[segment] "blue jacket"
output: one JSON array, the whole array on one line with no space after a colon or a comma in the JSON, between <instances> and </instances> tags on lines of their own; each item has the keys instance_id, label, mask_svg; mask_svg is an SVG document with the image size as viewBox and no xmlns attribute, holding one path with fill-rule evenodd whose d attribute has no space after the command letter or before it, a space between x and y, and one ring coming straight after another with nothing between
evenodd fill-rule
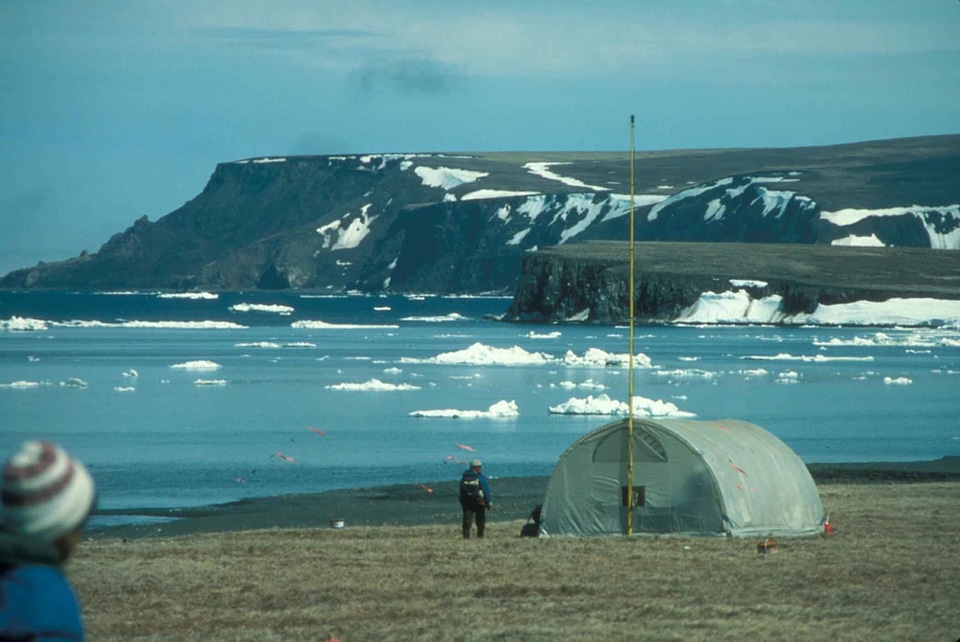
<instances>
[{"instance_id":1,"label":"blue jacket","mask_svg":"<svg viewBox=\"0 0 960 642\"><path fill-rule=\"evenodd\" d=\"M50 566L29 564L21 566L7 567L0 566L0 639L17 639L47 641L83 641L84 629L77 597L60 569Z\"/></svg>"}]
</instances>

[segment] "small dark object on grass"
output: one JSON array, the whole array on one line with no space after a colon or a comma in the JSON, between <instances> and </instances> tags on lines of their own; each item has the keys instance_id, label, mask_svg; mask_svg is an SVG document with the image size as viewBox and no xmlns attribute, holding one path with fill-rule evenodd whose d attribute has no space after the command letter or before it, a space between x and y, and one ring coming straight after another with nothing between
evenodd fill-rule
<instances>
[{"instance_id":1,"label":"small dark object on grass","mask_svg":"<svg viewBox=\"0 0 960 642\"><path fill-rule=\"evenodd\" d=\"M542 505L537 505L530 514L527 519L527 523L523 525L520 534L521 537L538 537L541 518Z\"/></svg>"}]
</instances>

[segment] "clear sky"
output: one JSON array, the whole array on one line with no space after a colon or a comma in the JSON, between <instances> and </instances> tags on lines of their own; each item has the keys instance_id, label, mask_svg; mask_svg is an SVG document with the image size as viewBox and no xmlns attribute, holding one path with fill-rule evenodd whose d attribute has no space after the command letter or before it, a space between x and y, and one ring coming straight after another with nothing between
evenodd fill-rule
<instances>
[{"instance_id":1,"label":"clear sky","mask_svg":"<svg viewBox=\"0 0 960 642\"><path fill-rule=\"evenodd\" d=\"M630 114L637 114L637 149L800 146L930 134L960 133L960 1L951 0L625 0L565 2L561 0L486 0L482 3L435 0L110 1L0 0L0 272L91 252L143 214L156 221L200 192L217 162L262 155L395 152L526 150L627 150Z\"/></svg>"}]
</instances>

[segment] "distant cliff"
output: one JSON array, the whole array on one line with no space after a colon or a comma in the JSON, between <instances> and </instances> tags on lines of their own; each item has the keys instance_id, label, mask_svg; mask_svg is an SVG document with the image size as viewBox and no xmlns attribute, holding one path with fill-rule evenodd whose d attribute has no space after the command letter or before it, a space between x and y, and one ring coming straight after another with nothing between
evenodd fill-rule
<instances>
[{"instance_id":1,"label":"distant cliff","mask_svg":"<svg viewBox=\"0 0 960 642\"><path fill-rule=\"evenodd\" d=\"M0 279L3 288L134 288L227 290L282 289L384 292L513 292L527 251L576 241L626 238L631 203L628 153L517 153L489 154L388 154L247 159L219 164L200 195L155 222L144 217L111 238L96 253L17 270ZM880 246L959 249L960 237L960 136L940 136L811 148L650 152L637 154L634 208L637 240Z\"/></svg>"},{"instance_id":2,"label":"distant cliff","mask_svg":"<svg viewBox=\"0 0 960 642\"><path fill-rule=\"evenodd\" d=\"M781 312L785 316L814 312L818 305L921 297L960 300L960 252L940 252L911 248L881 248L725 243L642 242L635 245L634 296L635 318L648 322L676 320L684 310L693 306L704 292L721 293L745 289L754 300L775 296L782 297ZM621 323L629 320L629 243L596 241L555 247L531 253L524 259L522 273L506 320L544 323L567 322Z\"/></svg>"}]
</instances>

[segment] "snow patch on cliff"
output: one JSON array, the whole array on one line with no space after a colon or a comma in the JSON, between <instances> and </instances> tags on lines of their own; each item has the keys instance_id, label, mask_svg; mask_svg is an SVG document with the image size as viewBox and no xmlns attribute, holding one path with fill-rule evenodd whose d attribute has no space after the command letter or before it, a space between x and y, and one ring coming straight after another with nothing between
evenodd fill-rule
<instances>
[{"instance_id":1,"label":"snow patch on cliff","mask_svg":"<svg viewBox=\"0 0 960 642\"><path fill-rule=\"evenodd\" d=\"M414 171L421 179L424 185L430 187L438 187L445 190L449 190L463 184L474 182L489 175L490 173L444 167L432 168L421 166L417 166Z\"/></svg>"}]
</instances>

